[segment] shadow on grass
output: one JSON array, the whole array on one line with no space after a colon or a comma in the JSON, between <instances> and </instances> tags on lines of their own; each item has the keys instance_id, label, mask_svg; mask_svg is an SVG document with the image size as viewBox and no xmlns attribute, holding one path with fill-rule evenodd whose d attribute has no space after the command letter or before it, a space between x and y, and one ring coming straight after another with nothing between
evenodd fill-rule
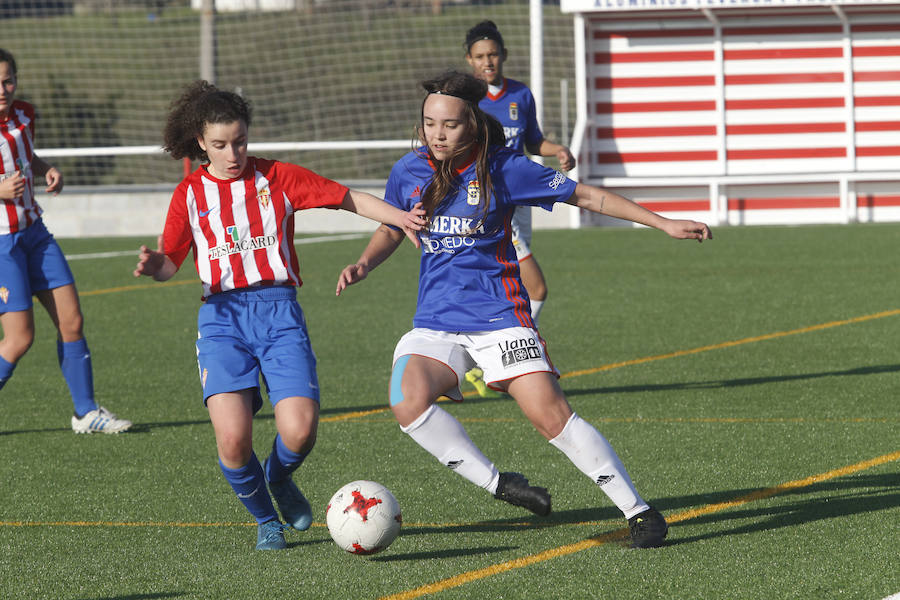
<instances>
[{"instance_id":1,"label":"shadow on grass","mask_svg":"<svg viewBox=\"0 0 900 600\"><path fill-rule=\"evenodd\" d=\"M867 367L814 373L692 382L599 387L582 389L565 389L566 397L619 393L671 391L702 389L714 389L756 385L779 382L798 381L839 376L860 376L900 372L900 365L881 365ZM150 432L154 429L192 426L209 424L209 418L191 420L136 423L125 435L131 435ZM390 414L384 402L351 407L346 406L321 409L320 417L376 410L384 410L386 414ZM54 427L4 431L0 431L0 436L41 433L55 433L71 431L69 428ZM463 403L474 404L503 401L513 401L511 397L505 395L497 398L467 397ZM270 412L256 414L254 419L265 420L274 420L274 414Z\"/></svg>"},{"instance_id":2,"label":"shadow on grass","mask_svg":"<svg viewBox=\"0 0 900 600\"><path fill-rule=\"evenodd\" d=\"M584 395L642 392L675 391L703 389L719 389L735 387L808 380L829 377L852 376L862 376L900 372L900 365L881 365L842 370L790 375L778 375L759 377L676 383L648 384L603 387L584 389L565 389L565 394L570 397Z\"/></svg>"},{"instance_id":3,"label":"shadow on grass","mask_svg":"<svg viewBox=\"0 0 900 600\"><path fill-rule=\"evenodd\" d=\"M168 598L175 598L190 595L188 592L167 592L165 593L133 594L129 594L112 596L96 596L84 597L77 600L150 600Z\"/></svg>"},{"instance_id":4,"label":"shadow on grass","mask_svg":"<svg viewBox=\"0 0 900 600\"><path fill-rule=\"evenodd\" d=\"M683 524L715 524L720 527L717 531L686 537L671 536L667 544L677 544L734 535L774 530L821 521L862 514L874 515L879 512L900 507L900 473L887 473L876 475L849 476L792 490L766 498L766 506L756 506L755 501L736 507L696 517L690 520L673 524L675 528ZM753 493L758 490L735 490L707 496L661 499L653 503L664 512L733 500ZM732 526L734 521L749 521ZM689 501L696 497L696 504Z\"/></svg>"},{"instance_id":5,"label":"shadow on grass","mask_svg":"<svg viewBox=\"0 0 900 600\"><path fill-rule=\"evenodd\" d=\"M772 530L861 514L871 514L900 507L900 472L872 475L853 475L794 489L739 505L670 524L670 533L666 545L682 544L706 539ZM606 506L553 512L546 518L530 517L487 521L456 526L452 525L429 527L403 527L402 536L438 534L451 535L458 533L487 533L512 530L519 528L527 530L588 523L602 521L596 532L583 537L588 538L626 527L626 522L620 511L603 500ZM726 490L705 494L653 499L651 503L665 515L734 501L760 492L760 488ZM713 524L715 531L679 538L677 531L682 525ZM400 558L420 558L417 554Z\"/></svg>"},{"instance_id":6,"label":"shadow on grass","mask_svg":"<svg viewBox=\"0 0 900 600\"><path fill-rule=\"evenodd\" d=\"M479 547L460 549L437 550L430 552L423 552L399 554L372 557L370 560L380 562L404 561L413 560L427 560L437 558L444 559L468 556L484 555L507 552L518 549L514 546L496 546L494 547Z\"/></svg>"}]
</instances>

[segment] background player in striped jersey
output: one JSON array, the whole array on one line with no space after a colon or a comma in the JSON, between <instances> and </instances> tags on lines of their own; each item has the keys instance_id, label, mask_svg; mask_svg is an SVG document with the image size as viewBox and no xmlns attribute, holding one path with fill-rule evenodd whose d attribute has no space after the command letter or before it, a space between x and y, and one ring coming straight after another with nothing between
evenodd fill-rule
<instances>
[{"instance_id":1,"label":"background player in striped jersey","mask_svg":"<svg viewBox=\"0 0 900 600\"><path fill-rule=\"evenodd\" d=\"M369 194L352 190L298 166L246 155L251 112L248 103L236 94L220 90L204 81L191 84L173 104L164 131L164 148L175 158L199 159L206 163L184 179L175 190L157 251L142 247L135 275L148 275L161 282L173 276L191 250L202 285L204 302L198 313L198 363L204 399L215 432L220 468L240 500L258 522L257 550L286 548L282 527L271 498L275 500L288 526L304 531L312 522L311 506L290 477L314 447L319 413L319 393L316 364L296 290L302 284L293 238L296 212L315 207L340 208L401 228L419 246L414 231L423 227L422 209L400 210ZM260 374L265 382L278 431L264 466L260 464L252 448L252 417L261 407Z\"/></svg>"},{"instance_id":2,"label":"background player in striped jersey","mask_svg":"<svg viewBox=\"0 0 900 600\"><path fill-rule=\"evenodd\" d=\"M402 209L414 207L420 198L429 218L428 230L421 232L422 250L418 298L413 330L404 335L396 346L389 395L391 407L403 431L446 466L501 499L544 516L551 512L551 499L545 488L532 486L519 473L502 473L473 443L459 422L435 403L443 394L460 401L459 381L472 366L480 365L491 388L509 393L537 430L598 485L628 518L634 547L660 546L668 530L664 518L639 496L618 456L604 437L572 410L558 384L558 375L530 314L511 240L511 222L516 205L537 206L550 210L557 201L660 229L676 239L711 239L710 229L702 222L666 219L612 192L576 182L505 147L501 126L477 106L486 91L486 83L470 75L452 72L422 84L426 92L418 131L426 148L407 153L393 168L386 189L386 200ZM362 280L400 245L404 233L383 224L378 228L357 262L342 270L335 290L339 294L348 286Z\"/></svg>"},{"instance_id":3,"label":"background player in striped jersey","mask_svg":"<svg viewBox=\"0 0 900 600\"><path fill-rule=\"evenodd\" d=\"M576 161L569 148L545 139L538 123L534 98L528 87L520 82L503 76L503 66L508 56L502 36L494 22L487 20L477 24L467 32L465 40L466 58L476 77L484 80L488 85L488 92L478 105L481 109L498 120L503 127L506 138L506 146L521 153L527 151L533 155L548 157L556 157L562 170L567 171L575 167ZM532 317L536 323L548 293L548 286L540 266L530 248L532 236L532 215L530 206L521 206L516 209L513 221L513 241L519 263L521 279L529 295ZM467 378L483 397L491 395L484 383L480 369L476 368L467 373Z\"/></svg>"},{"instance_id":4,"label":"background player in striped jersey","mask_svg":"<svg viewBox=\"0 0 900 600\"><path fill-rule=\"evenodd\" d=\"M96 403L94 396L92 360L83 332L83 317L73 276L59 246L42 221L42 210L35 199L35 175L45 178L48 192L59 193L63 187L62 173L34 154L35 111L32 105L14 98L17 87L17 69L13 54L0 48L0 184L0 322L4 336L0 343L0 389L9 380L16 365L32 345L35 329L32 296L36 296L47 311L58 331L57 345L59 364L70 391L74 407L71 425L76 433L117 433L131 428L132 422L117 417Z\"/></svg>"}]
</instances>

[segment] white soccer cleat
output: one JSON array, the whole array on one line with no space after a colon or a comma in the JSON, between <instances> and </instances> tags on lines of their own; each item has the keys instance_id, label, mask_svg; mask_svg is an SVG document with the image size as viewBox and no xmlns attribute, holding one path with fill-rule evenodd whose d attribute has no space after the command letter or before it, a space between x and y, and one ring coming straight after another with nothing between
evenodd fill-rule
<instances>
[{"instance_id":1,"label":"white soccer cleat","mask_svg":"<svg viewBox=\"0 0 900 600\"><path fill-rule=\"evenodd\" d=\"M92 433L97 432L109 434L113 434L128 430L132 425L131 421L117 418L117 416L101 406L96 409L86 413L83 417L79 418L73 415L71 421L72 428L75 433Z\"/></svg>"}]
</instances>

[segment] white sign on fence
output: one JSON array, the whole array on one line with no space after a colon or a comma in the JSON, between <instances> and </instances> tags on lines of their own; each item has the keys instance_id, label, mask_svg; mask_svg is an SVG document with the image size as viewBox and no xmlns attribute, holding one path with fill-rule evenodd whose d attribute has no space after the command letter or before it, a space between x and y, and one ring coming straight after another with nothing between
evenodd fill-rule
<instances>
[{"instance_id":1,"label":"white sign on fence","mask_svg":"<svg viewBox=\"0 0 900 600\"><path fill-rule=\"evenodd\" d=\"M842 0L835 2L831 0L561 0L561 12L582 13L601 11L658 10L716 8L745 8L762 7L766 8L786 6L814 6L849 5L898 4L897 0Z\"/></svg>"}]
</instances>

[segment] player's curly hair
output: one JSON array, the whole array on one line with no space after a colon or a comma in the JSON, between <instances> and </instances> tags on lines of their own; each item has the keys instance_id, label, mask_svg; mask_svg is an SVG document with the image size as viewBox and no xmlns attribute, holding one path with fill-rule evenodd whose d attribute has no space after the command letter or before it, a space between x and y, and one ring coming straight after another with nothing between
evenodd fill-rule
<instances>
[{"instance_id":1,"label":"player's curly hair","mask_svg":"<svg viewBox=\"0 0 900 600\"><path fill-rule=\"evenodd\" d=\"M249 102L236 93L221 90L204 80L198 80L186 86L181 96L171 104L170 109L163 133L163 149L175 159L187 158L206 161L208 157L197 141L197 137L201 137L208 124L242 121L249 127L251 120L251 108Z\"/></svg>"},{"instance_id":2,"label":"player's curly hair","mask_svg":"<svg viewBox=\"0 0 900 600\"><path fill-rule=\"evenodd\" d=\"M505 147L505 137L503 127L497 120L480 109L478 104L487 92L487 84L473 75L456 71L448 71L440 76L422 82L422 87L428 93L423 101L417 132L419 138L436 168L430 182L422 195L422 201L428 219L432 216L436 208L451 191L458 179L452 164L457 157L467 155L475 149L476 172L481 194L482 222L486 216L489 208L489 200L493 191L488 159L492 146ZM450 160L439 161L433 156L425 143L423 114L425 99L432 94L442 94L456 97L464 101L467 120L467 130L475 132L470 141L462 146Z\"/></svg>"}]
</instances>

